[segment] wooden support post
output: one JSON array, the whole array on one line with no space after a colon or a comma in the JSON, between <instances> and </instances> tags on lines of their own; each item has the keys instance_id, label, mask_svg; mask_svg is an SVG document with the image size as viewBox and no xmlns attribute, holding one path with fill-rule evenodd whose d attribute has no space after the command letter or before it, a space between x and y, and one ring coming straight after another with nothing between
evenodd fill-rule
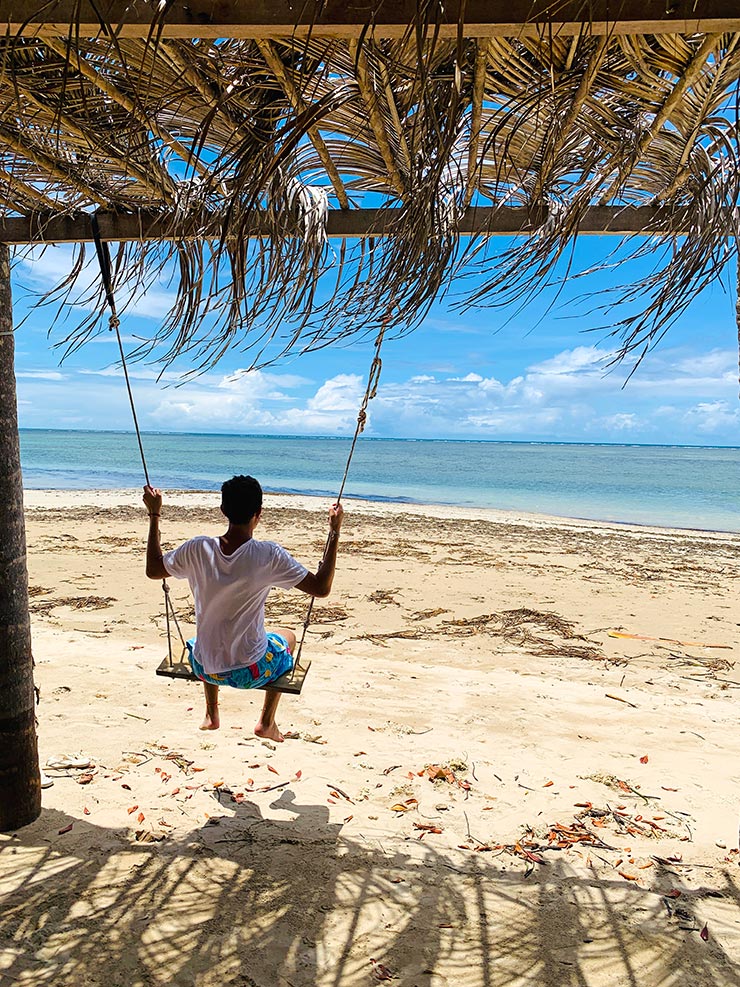
<instances>
[{"instance_id":1,"label":"wooden support post","mask_svg":"<svg viewBox=\"0 0 740 987\"><path fill-rule=\"evenodd\" d=\"M41 792L36 735L25 535L14 363L14 344L9 254L8 246L0 243L0 831L10 831L29 824L39 816L41 809Z\"/></svg>"},{"instance_id":2,"label":"wooden support post","mask_svg":"<svg viewBox=\"0 0 740 987\"><path fill-rule=\"evenodd\" d=\"M738 250L736 258L737 268L736 293L736 320L738 347L738 385L739 389L738 396L740 399L740 250Z\"/></svg>"}]
</instances>

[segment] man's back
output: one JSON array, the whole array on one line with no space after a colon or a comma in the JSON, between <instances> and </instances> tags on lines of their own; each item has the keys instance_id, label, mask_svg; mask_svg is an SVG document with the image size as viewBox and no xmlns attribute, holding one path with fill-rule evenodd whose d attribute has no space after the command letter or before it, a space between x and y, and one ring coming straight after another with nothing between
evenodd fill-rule
<instances>
[{"instance_id":1,"label":"man's back","mask_svg":"<svg viewBox=\"0 0 740 987\"><path fill-rule=\"evenodd\" d=\"M219 537L197 536L162 557L168 572L175 577L188 579L194 598L198 631L196 648L198 659L208 674L219 674L228 670L253 664L264 655L267 643L264 621L264 603L271 587L294 588L309 571L277 543L250 538L229 554L224 553Z\"/></svg>"}]
</instances>

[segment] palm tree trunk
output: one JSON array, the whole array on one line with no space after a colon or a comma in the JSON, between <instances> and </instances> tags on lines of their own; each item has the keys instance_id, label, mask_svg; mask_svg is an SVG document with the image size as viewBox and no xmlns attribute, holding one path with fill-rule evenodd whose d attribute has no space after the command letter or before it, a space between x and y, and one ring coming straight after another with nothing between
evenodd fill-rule
<instances>
[{"instance_id":1,"label":"palm tree trunk","mask_svg":"<svg viewBox=\"0 0 740 987\"><path fill-rule=\"evenodd\" d=\"M35 721L34 697L23 502L14 367L14 345L9 254L8 246L0 243L0 832L16 829L33 821L41 812L41 795Z\"/></svg>"}]
</instances>

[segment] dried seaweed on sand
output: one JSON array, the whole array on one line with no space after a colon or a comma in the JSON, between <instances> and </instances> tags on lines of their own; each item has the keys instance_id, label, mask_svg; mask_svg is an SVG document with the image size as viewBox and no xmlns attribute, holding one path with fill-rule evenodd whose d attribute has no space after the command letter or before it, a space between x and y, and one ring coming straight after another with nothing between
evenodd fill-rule
<instances>
[{"instance_id":1,"label":"dried seaweed on sand","mask_svg":"<svg viewBox=\"0 0 740 987\"><path fill-rule=\"evenodd\" d=\"M576 632L574 623L553 612L544 612L526 608L509 610L470 618L459 618L443 621L443 624L463 629L465 633L476 634L483 632L495 634L537 656L551 656L574 657L592 660L604 659L601 650L588 644L584 636ZM583 641L584 645L565 644L532 632L531 626L567 641Z\"/></svg>"},{"instance_id":2,"label":"dried seaweed on sand","mask_svg":"<svg viewBox=\"0 0 740 987\"><path fill-rule=\"evenodd\" d=\"M28 594L29 598L34 598L41 595L45 595L53 591L48 588L40 586L32 586L34 585L28 587Z\"/></svg>"},{"instance_id":3,"label":"dried seaweed on sand","mask_svg":"<svg viewBox=\"0 0 740 987\"><path fill-rule=\"evenodd\" d=\"M392 590L387 590L379 589L374 591L368 596L368 600L373 603L380 605L390 605L401 606L395 598L394 594L399 593L400 589L397 588Z\"/></svg>"},{"instance_id":4,"label":"dried seaweed on sand","mask_svg":"<svg viewBox=\"0 0 740 987\"><path fill-rule=\"evenodd\" d=\"M441 621L438 626L420 626L385 632L363 634L354 639L369 640L382 646L390 639L418 640L441 636L456 637L463 635L477 635L485 633L502 638L511 644L524 649L530 654L538 656L550 656L572 657L590 660L602 660L606 658L599 648L592 645L583 635L576 633L574 623L551 612L542 612L526 608L468 617L453 618ZM441 609L412 614L411 619L417 621L446 612ZM529 628L534 626L547 633L565 639L560 641L534 633ZM581 640L583 644L568 643Z\"/></svg>"},{"instance_id":5,"label":"dried seaweed on sand","mask_svg":"<svg viewBox=\"0 0 740 987\"><path fill-rule=\"evenodd\" d=\"M433 618L449 612L446 608L440 608L436 608L419 611L411 615L409 619L416 621L431 619Z\"/></svg>"},{"instance_id":6,"label":"dried seaweed on sand","mask_svg":"<svg viewBox=\"0 0 740 987\"><path fill-rule=\"evenodd\" d=\"M117 600L111 597L87 596L85 597L53 597L47 600L40 600L31 604L29 608L32 613L47 614L52 610L60 607L68 607L75 610L98 610L111 607Z\"/></svg>"}]
</instances>

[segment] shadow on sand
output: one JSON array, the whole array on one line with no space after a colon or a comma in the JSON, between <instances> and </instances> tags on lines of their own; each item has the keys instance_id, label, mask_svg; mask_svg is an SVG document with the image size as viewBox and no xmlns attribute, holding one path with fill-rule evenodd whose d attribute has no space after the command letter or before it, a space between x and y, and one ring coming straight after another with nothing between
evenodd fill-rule
<instances>
[{"instance_id":1,"label":"shadow on sand","mask_svg":"<svg viewBox=\"0 0 740 987\"><path fill-rule=\"evenodd\" d=\"M218 820L160 843L136 843L132 831L111 830L47 809L37 822L11 837L0 838L0 985L33 984L35 987L335 987L376 983L371 957L384 962L397 976L391 983L419 987L501 987L511 985L740 985L738 968L715 941L703 942L697 933L681 927L682 919L668 916L663 897L620 880L607 880L583 867L577 873L557 858L527 876L520 862L507 857L435 850L428 840L347 836L329 819L328 809L296 803L292 792L283 792L270 808L291 811L293 820L265 819L256 805L244 802ZM727 873L719 890L736 916L740 907L738 887ZM684 896L684 926L690 925L690 893ZM58 832L73 822L73 830L63 836Z\"/></svg>"}]
</instances>

